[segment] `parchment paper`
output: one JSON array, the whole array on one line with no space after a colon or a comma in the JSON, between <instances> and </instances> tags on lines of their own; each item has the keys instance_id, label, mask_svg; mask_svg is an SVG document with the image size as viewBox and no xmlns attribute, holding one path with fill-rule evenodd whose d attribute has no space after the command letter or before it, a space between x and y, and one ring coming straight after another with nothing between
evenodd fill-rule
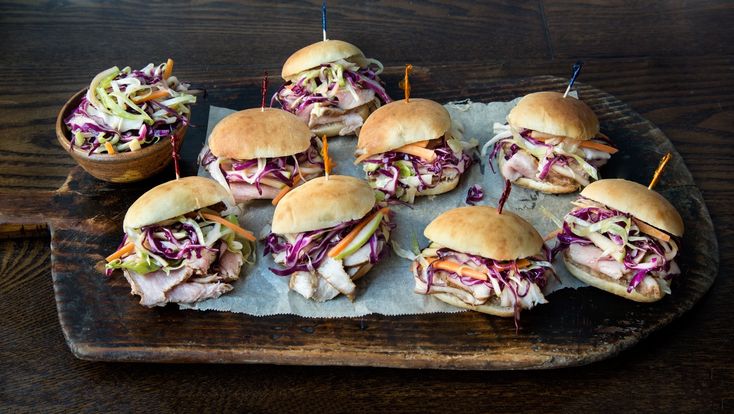
<instances>
[{"instance_id":1,"label":"parchment paper","mask_svg":"<svg viewBox=\"0 0 734 414\"><path fill-rule=\"evenodd\" d=\"M228 311L260 316L279 314L294 314L306 317L357 317L372 313L387 315L400 315L464 311L448 305L430 296L413 293L414 281L409 268L410 262L391 252L364 277L357 282L358 291L354 303L342 295L330 301L319 303L304 298L288 288L289 278L274 275L267 268L276 266L270 257L263 257L263 244L258 242L256 264L244 267L240 279L235 283L233 291L218 298L180 307L188 309ZM443 211L466 205L465 201L469 187L474 184L481 184L485 195L481 203L496 206L504 185L500 174L493 174L487 163L487 157L480 157L478 151L493 135L492 126L494 122L504 123L506 116L519 98L509 102L475 103L470 101L454 102L445 105L454 120L463 126L465 140L478 139L477 159L482 163L475 163L454 191L437 196L417 197L412 209L407 206L395 206L397 228L391 235L403 248L410 249L414 234L422 248L428 244L422 233L426 225ZM549 218L549 214L561 219L570 208L569 204L577 195L546 195L514 185L505 208L522 216L534 225L541 235L545 235L557 228ZM330 155L338 164L333 173L365 178L360 166L353 165L356 137L341 137L329 140ZM263 238L269 231L274 208L269 201L258 200L246 205L240 220L244 227ZM551 280L546 289L546 295L563 288L574 288L586 285L571 276L560 265L555 267L561 283ZM233 110L211 106L209 116L207 138L216 124ZM200 168L199 175L209 176L207 172ZM319 201L315 199L313 208L319 208Z\"/></svg>"}]
</instances>

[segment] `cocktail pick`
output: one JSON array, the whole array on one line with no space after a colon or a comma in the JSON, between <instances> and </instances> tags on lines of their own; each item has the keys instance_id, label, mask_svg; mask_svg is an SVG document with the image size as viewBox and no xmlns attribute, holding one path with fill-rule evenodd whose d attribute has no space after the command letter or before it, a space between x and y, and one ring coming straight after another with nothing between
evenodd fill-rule
<instances>
[{"instance_id":1,"label":"cocktail pick","mask_svg":"<svg viewBox=\"0 0 734 414\"><path fill-rule=\"evenodd\" d=\"M563 97L566 98L576 80L578 76L583 65L583 61L578 61L573 65L572 70L572 76L567 87Z\"/></svg>"},{"instance_id":2,"label":"cocktail pick","mask_svg":"<svg viewBox=\"0 0 734 414\"><path fill-rule=\"evenodd\" d=\"M170 140L172 148L172 156L174 163L174 169L175 171L176 179L177 181L180 177L179 162L179 155L176 148L176 135L171 133Z\"/></svg>"},{"instance_id":3,"label":"cocktail pick","mask_svg":"<svg viewBox=\"0 0 734 414\"><path fill-rule=\"evenodd\" d=\"M331 159L328 152L328 141L325 133L322 138L322 156L324 163L324 169L326 180L328 180L330 175L332 166Z\"/></svg>"},{"instance_id":4,"label":"cocktail pick","mask_svg":"<svg viewBox=\"0 0 734 414\"><path fill-rule=\"evenodd\" d=\"M661 158L660 162L653 175L653 177L648 187L651 191L657 183L664 169L671 158L671 153L667 153Z\"/></svg>"},{"instance_id":5,"label":"cocktail pick","mask_svg":"<svg viewBox=\"0 0 734 414\"><path fill-rule=\"evenodd\" d=\"M400 86L403 88L404 92L404 96L406 103L409 103L410 94L411 90L409 79L409 75L413 68L412 64L406 64L404 78Z\"/></svg>"},{"instance_id":6,"label":"cocktail pick","mask_svg":"<svg viewBox=\"0 0 734 414\"><path fill-rule=\"evenodd\" d=\"M266 71L262 80L261 87L261 112L264 112L265 107L266 97L268 86L268 75L267 71Z\"/></svg>"},{"instance_id":7,"label":"cocktail pick","mask_svg":"<svg viewBox=\"0 0 734 414\"><path fill-rule=\"evenodd\" d=\"M322 14L322 29L323 41L327 41L327 27L326 6L326 0L322 0L322 6L321 10Z\"/></svg>"},{"instance_id":8,"label":"cocktail pick","mask_svg":"<svg viewBox=\"0 0 734 414\"><path fill-rule=\"evenodd\" d=\"M502 193L500 198L498 202L497 210L498 214L502 214L503 209L504 205L509 197L512 188L511 181L509 180L505 180L505 185Z\"/></svg>"}]
</instances>

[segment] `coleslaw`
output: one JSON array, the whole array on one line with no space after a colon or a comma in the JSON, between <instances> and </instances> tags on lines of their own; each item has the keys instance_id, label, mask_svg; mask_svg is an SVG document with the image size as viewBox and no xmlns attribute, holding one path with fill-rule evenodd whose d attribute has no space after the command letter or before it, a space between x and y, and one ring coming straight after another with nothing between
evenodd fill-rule
<instances>
[{"instance_id":1,"label":"coleslaw","mask_svg":"<svg viewBox=\"0 0 734 414\"><path fill-rule=\"evenodd\" d=\"M112 67L95 76L80 103L64 121L71 133L70 141L72 149L77 148L90 154L136 151L173 135L178 128L189 123L190 115L190 105L196 102L196 97L190 93L188 84L182 83L174 76L170 75L174 63L170 60L155 67L152 63L139 70L133 70L129 67L122 68Z\"/></svg>"}]
</instances>

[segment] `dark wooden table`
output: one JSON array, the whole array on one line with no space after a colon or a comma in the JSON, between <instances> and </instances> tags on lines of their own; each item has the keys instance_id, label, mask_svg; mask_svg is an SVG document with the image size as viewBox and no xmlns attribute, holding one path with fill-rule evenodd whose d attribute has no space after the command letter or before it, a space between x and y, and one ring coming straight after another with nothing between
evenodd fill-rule
<instances>
[{"instance_id":1,"label":"dark wooden table","mask_svg":"<svg viewBox=\"0 0 734 414\"><path fill-rule=\"evenodd\" d=\"M329 5L329 36L357 43L368 56L380 58L394 78L404 63L416 66L415 95L430 89L432 98L445 101L486 93L486 85L498 80L547 74L565 77L575 59L585 59L582 80L617 96L661 128L679 150L703 193L715 225L721 253L720 275L708 295L688 314L631 349L610 360L579 368L533 372L457 372L323 367L107 364L76 360L67 349L57 319L50 274L48 233L43 228L2 226L0 256L0 411L282 411L345 411L367 406L372 411L611 411L616 410L726 412L734 411L734 332L733 315L734 217L734 141L734 4L726 1L583 2L579 1L397 1L332 1ZM63 183L74 161L55 143L53 121L62 103L99 71L114 64L137 66L174 57L177 76L209 91L206 99L195 108L194 122L201 127L190 130L185 150L190 157L203 139L208 105L247 107L259 104L259 78L264 70L278 75L281 63L295 49L320 38L319 4L315 2L121 2L1 2L0 16L0 189L27 193L54 190ZM432 83L422 82L420 73L431 72Z\"/></svg>"}]
</instances>

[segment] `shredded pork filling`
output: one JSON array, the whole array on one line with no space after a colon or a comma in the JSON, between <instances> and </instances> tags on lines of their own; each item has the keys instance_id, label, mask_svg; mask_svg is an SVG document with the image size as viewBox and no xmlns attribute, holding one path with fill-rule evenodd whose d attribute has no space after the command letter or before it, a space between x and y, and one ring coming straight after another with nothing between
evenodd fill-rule
<instances>
[{"instance_id":1,"label":"shredded pork filling","mask_svg":"<svg viewBox=\"0 0 734 414\"><path fill-rule=\"evenodd\" d=\"M434 243L428 248L423 250L413 263L412 269L414 277L416 293L427 295L439 293L449 294L469 305L475 306L489 304L515 308L516 314L522 309L529 309L538 304L547 303L542 291L547 282L548 274L552 273L552 267L546 258L528 258L527 267L518 268L514 261L508 262L499 262L450 250ZM449 261L466 268L481 272L487 276L487 281L465 276L455 272L436 268L434 264L438 260Z\"/></svg>"},{"instance_id":2,"label":"shredded pork filling","mask_svg":"<svg viewBox=\"0 0 734 414\"><path fill-rule=\"evenodd\" d=\"M234 236L231 230L225 228L219 223L202 221L198 216L193 219L181 217L130 232L124 242L133 242L136 246L135 253L109 263L108 270L120 268L131 287L131 294L140 296L140 304L147 307L164 306L168 303L192 303L211 298L215 298L233 289L229 282L239 279L239 273L244 260L241 243L234 240Z\"/></svg>"},{"instance_id":3,"label":"shredded pork filling","mask_svg":"<svg viewBox=\"0 0 734 414\"><path fill-rule=\"evenodd\" d=\"M314 138L306 151L290 156L244 160L221 158L214 156L206 146L199 157L199 163L204 166L213 178L225 187L229 189L237 203L258 199L274 199L285 186L292 187L296 180L303 182L322 175L324 170L323 160L321 155L318 140Z\"/></svg>"},{"instance_id":4,"label":"shredded pork filling","mask_svg":"<svg viewBox=\"0 0 734 414\"><path fill-rule=\"evenodd\" d=\"M271 269L276 274L289 277L289 288L307 298L321 303L342 294L353 300L356 294L355 278L364 267L373 265L379 258L389 239L392 226L386 214L380 222L377 228L364 244L351 253L339 259L328 256L328 251L341 240L338 234L347 235L359 222L341 228L320 230L317 234L286 234L281 236L272 234L268 237L266 254L272 253L274 263L293 270L280 271Z\"/></svg>"},{"instance_id":5,"label":"shredded pork filling","mask_svg":"<svg viewBox=\"0 0 734 414\"><path fill-rule=\"evenodd\" d=\"M557 185L588 185L590 181L598 179L598 169L606 163L611 155L601 150L583 147L581 141L565 137L553 136L526 129L515 129L507 125L495 124L495 136L485 146L483 152L485 154L490 146L494 146L490 156L490 160L496 156L502 157L501 170L502 175L511 181L516 181L520 178L527 178L537 181L546 182ZM600 135L590 140L606 146L612 146L606 137Z\"/></svg>"},{"instance_id":6,"label":"shredded pork filling","mask_svg":"<svg viewBox=\"0 0 734 414\"><path fill-rule=\"evenodd\" d=\"M557 236L560 242L555 251L565 250L566 257L576 263L588 268L598 277L603 277L627 287L629 292L635 290L644 295L657 295L660 291L670 294L670 282L673 275L680 274L680 269L675 261L679 249L674 237L667 241L644 233L631 216L582 197L575 202L576 207L565 217L562 232Z\"/></svg>"}]
</instances>

